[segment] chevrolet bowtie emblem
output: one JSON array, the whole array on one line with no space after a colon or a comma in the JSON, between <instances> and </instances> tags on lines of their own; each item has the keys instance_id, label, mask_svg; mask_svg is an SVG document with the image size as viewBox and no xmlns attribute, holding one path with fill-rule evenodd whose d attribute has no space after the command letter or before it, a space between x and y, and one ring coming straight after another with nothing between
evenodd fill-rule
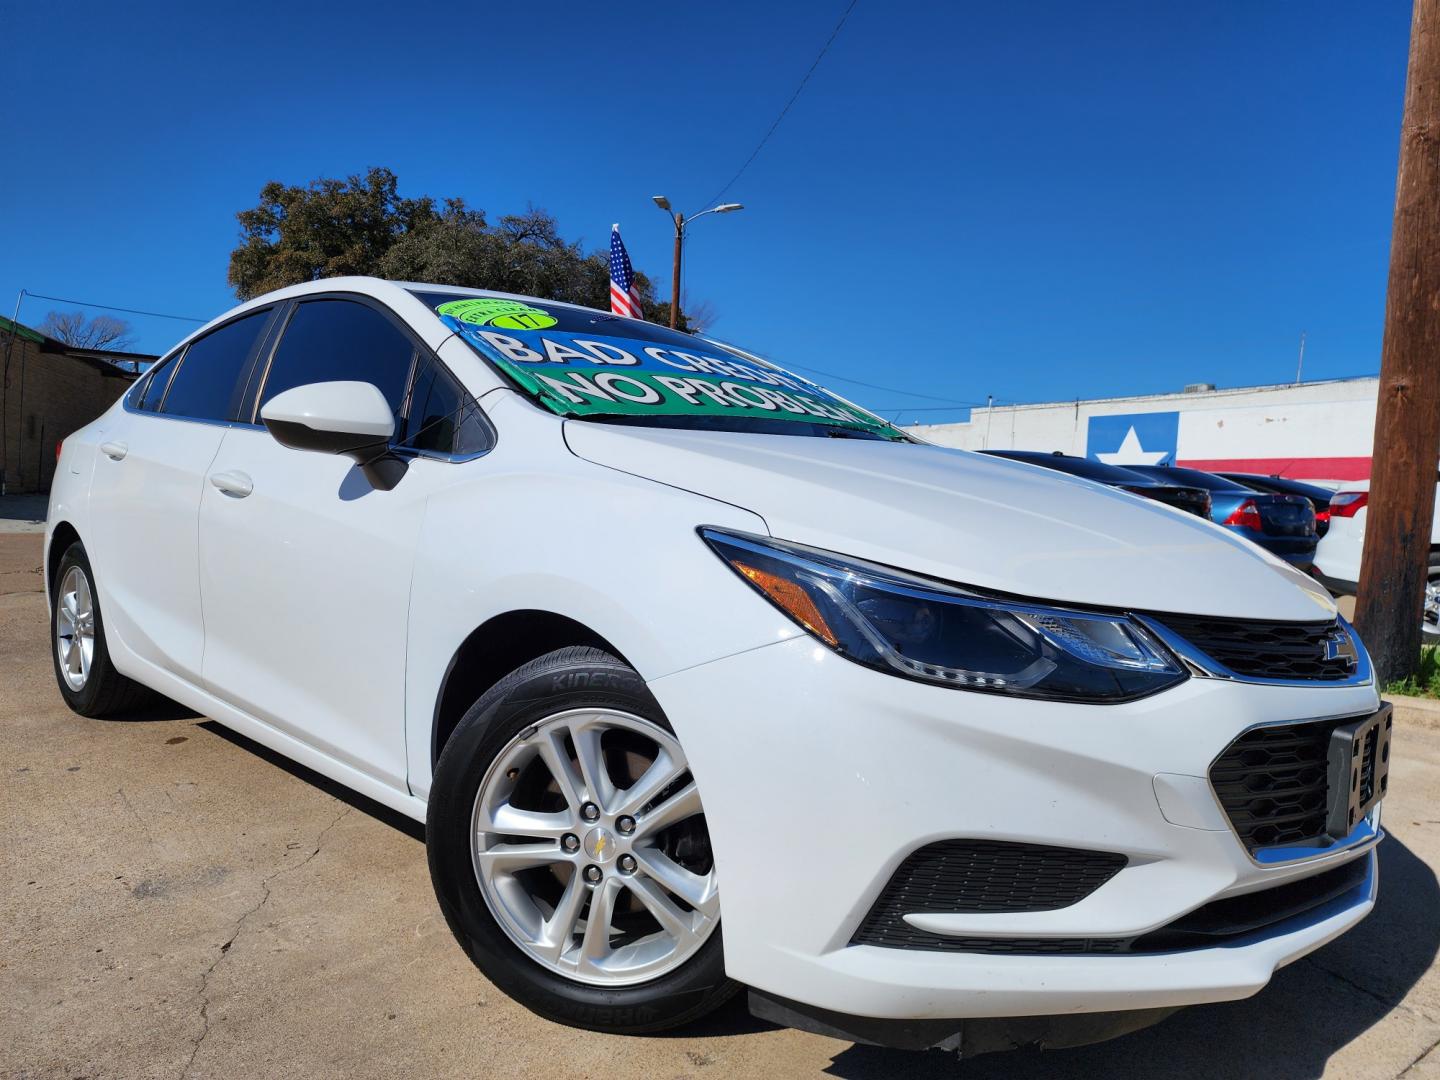
<instances>
[{"instance_id":1,"label":"chevrolet bowtie emblem","mask_svg":"<svg viewBox=\"0 0 1440 1080\"><path fill-rule=\"evenodd\" d=\"M1358 665L1358 654L1354 643L1348 634L1341 630L1336 630L1327 635L1324 641L1324 659L1329 660L1341 660L1348 669L1353 671Z\"/></svg>"}]
</instances>

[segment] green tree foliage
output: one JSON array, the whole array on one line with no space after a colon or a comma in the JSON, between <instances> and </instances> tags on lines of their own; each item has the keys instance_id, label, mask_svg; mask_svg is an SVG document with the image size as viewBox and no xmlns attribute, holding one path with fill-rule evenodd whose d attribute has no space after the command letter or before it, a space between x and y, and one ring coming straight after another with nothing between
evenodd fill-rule
<instances>
[{"instance_id":1,"label":"green tree foliage","mask_svg":"<svg viewBox=\"0 0 1440 1080\"><path fill-rule=\"evenodd\" d=\"M242 300L284 286L334 276L375 273L379 262L401 236L440 217L431 198L409 199L398 197L396 177L389 169L377 169L344 180L321 178L304 187L267 183L261 192L259 206L237 213L243 243L231 253L228 279Z\"/></svg>"},{"instance_id":2,"label":"green tree foliage","mask_svg":"<svg viewBox=\"0 0 1440 1080\"><path fill-rule=\"evenodd\" d=\"M609 309L608 250L585 253L580 244L564 240L552 215L536 207L489 222L483 210L469 208L462 199L400 198L394 172L374 167L364 176L315 180L303 188L271 182L262 189L259 206L238 213L242 243L231 252L228 280L242 300L288 285L350 274L511 292ZM647 319L668 323L668 304L657 304L650 279L637 272L636 282Z\"/></svg>"}]
</instances>

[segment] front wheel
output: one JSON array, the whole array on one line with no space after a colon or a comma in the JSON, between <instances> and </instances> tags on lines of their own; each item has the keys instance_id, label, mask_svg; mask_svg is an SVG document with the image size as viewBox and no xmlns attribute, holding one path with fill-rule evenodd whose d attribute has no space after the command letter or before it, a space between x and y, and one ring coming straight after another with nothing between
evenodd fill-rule
<instances>
[{"instance_id":1,"label":"front wheel","mask_svg":"<svg viewBox=\"0 0 1440 1080\"><path fill-rule=\"evenodd\" d=\"M436 895L452 931L485 976L533 1011L564 1024L613 1033L653 1032L692 1021L721 1004L739 988L724 975L717 879L700 796L681 745L637 672L596 648L567 648L548 654L513 672L479 699L452 733L437 766L427 817L427 850Z\"/></svg>"}]
</instances>

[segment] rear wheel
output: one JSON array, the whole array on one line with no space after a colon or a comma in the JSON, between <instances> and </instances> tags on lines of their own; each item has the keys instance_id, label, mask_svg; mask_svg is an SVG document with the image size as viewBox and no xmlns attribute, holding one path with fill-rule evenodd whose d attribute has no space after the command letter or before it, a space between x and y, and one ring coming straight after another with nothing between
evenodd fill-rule
<instances>
[{"instance_id":1,"label":"rear wheel","mask_svg":"<svg viewBox=\"0 0 1440 1080\"><path fill-rule=\"evenodd\" d=\"M51 610L54 667L60 692L72 710L86 717L98 717L133 711L154 699L153 692L116 671L110 657L93 573L82 542L75 541L66 549L57 567Z\"/></svg>"},{"instance_id":2,"label":"rear wheel","mask_svg":"<svg viewBox=\"0 0 1440 1080\"><path fill-rule=\"evenodd\" d=\"M427 840L432 881L450 927L479 968L502 989L539 1014L566 1024L615 1033L655 1031L685 1023L717 1007L739 988L724 977L716 874L700 797L680 743L638 674L612 656L592 648L567 648L551 653L513 672L483 696L456 727L438 763L428 811Z\"/></svg>"}]
</instances>

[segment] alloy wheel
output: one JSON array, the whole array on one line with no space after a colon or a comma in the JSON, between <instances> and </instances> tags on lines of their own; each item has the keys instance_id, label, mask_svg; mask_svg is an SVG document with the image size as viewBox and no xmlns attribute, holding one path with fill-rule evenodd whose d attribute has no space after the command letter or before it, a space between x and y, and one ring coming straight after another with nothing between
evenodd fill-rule
<instances>
[{"instance_id":1,"label":"alloy wheel","mask_svg":"<svg viewBox=\"0 0 1440 1080\"><path fill-rule=\"evenodd\" d=\"M479 786L472 815L472 859L485 902L508 935L525 953L551 971L588 985L628 986L659 977L681 966L704 944L719 922L716 876L698 791L679 743L671 733L639 716L610 710L578 709L556 714L518 734L495 759Z\"/></svg>"},{"instance_id":2,"label":"alloy wheel","mask_svg":"<svg viewBox=\"0 0 1440 1080\"><path fill-rule=\"evenodd\" d=\"M90 583L82 568L76 565L70 567L64 576L58 593L55 629L55 645L61 671L68 686L76 692L83 690L88 680L93 662L95 642L94 602Z\"/></svg>"}]
</instances>

